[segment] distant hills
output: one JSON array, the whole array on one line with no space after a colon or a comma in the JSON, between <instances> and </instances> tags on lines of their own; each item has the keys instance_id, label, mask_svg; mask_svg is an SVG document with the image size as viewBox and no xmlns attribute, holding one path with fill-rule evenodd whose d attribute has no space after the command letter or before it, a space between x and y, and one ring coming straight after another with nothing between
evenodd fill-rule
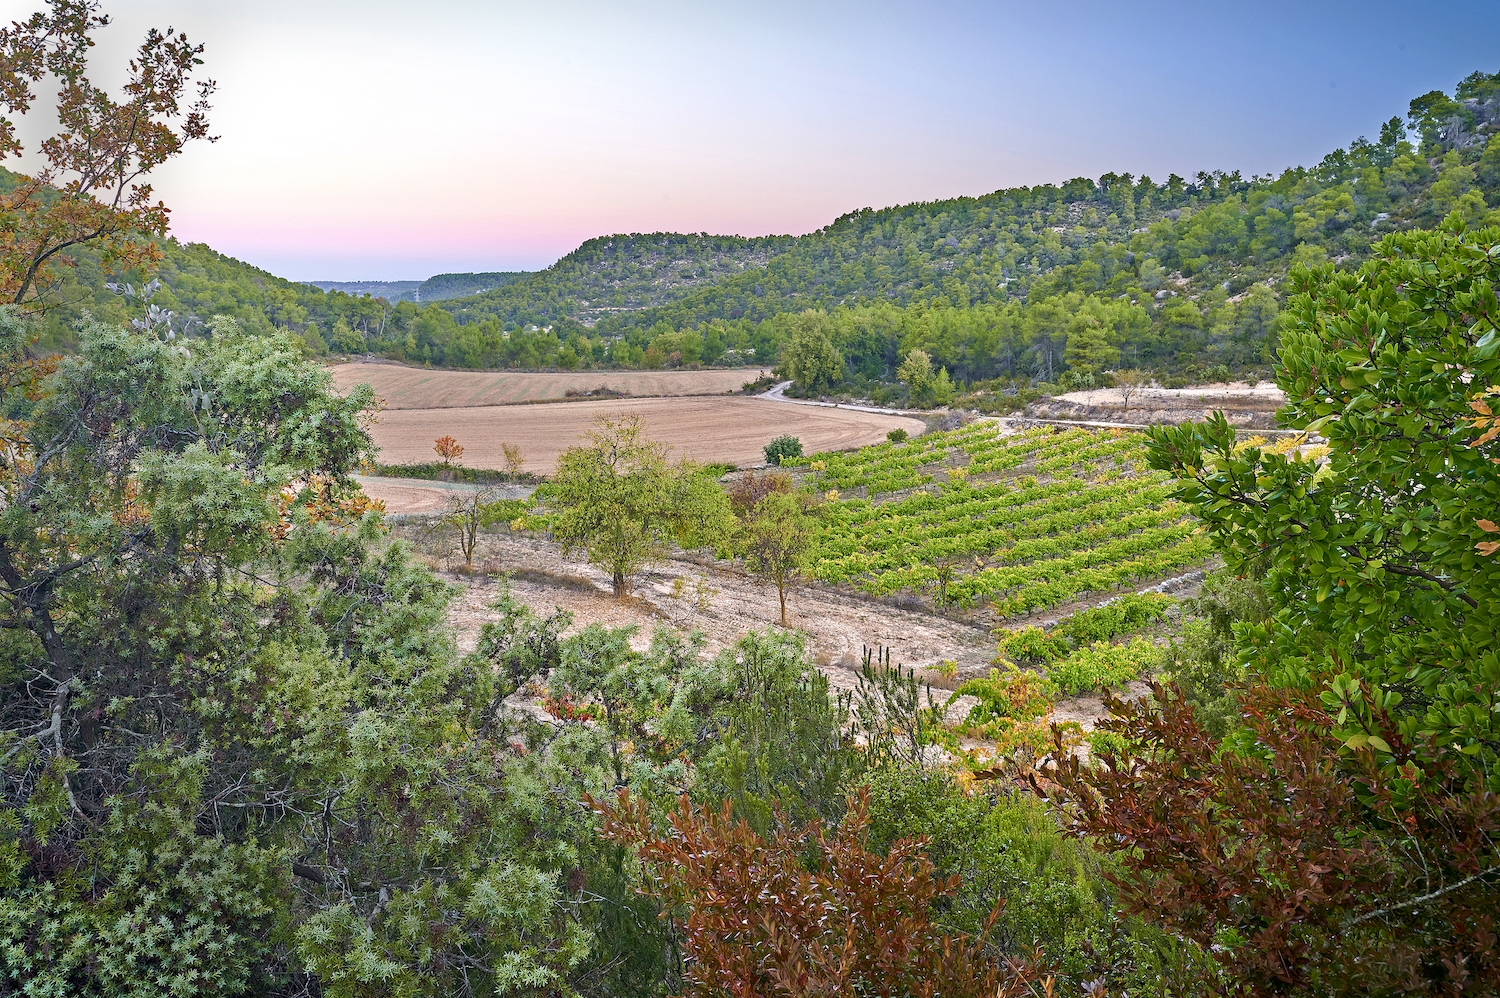
<instances>
[{"instance_id":1,"label":"distant hills","mask_svg":"<svg viewBox=\"0 0 1500 998\"><path fill-rule=\"evenodd\" d=\"M423 281L312 281L306 283L325 291L336 291L351 295L361 295L382 298L393 303L402 301L430 302L454 299L478 294L505 286L525 276L527 272L490 272L486 273L457 273L436 275Z\"/></svg>"},{"instance_id":2,"label":"distant hills","mask_svg":"<svg viewBox=\"0 0 1500 998\"><path fill-rule=\"evenodd\" d=\"M1126 173L878 209L860 208L807 235L750 238L677 233L619 234L591 239L549 267L533 273L445 274L417 282L292 283L200 245L166 244L161 300L189 330L223 313L255 328L284 328L302 335L313 352L374 353L411 362L453 366L644 366L768 360L779 351L788 317L811 309L840 314L841 341L878 334L888 342L867 365L871 378L907 349L919 314L967 316L948 325L990 331L921 335L933 360L971 378L1039 371L1051 379L1063 365L1070 328L1104 320L1079 318L1087 300L1137 310L1118 320L1101 357L1133 337L1124 356L1134 364L1179 367L1244 318L1233 306L1258 286L1254 339L1266 342L1281 279L1294 263L1356 266L1383 232L1436 224L1451 211L1478 225L1500 216L1500 74L1474 73L1449 94L1435 91L1412 100L1404 120L1396 116L1315 164L1260 177L1217 171L1160 180ZM102 287L108 277L83 253L54 295L59 304L47 316L49 340L64 349L82 312L112 320L126 317L124 303ZM1259 355L1274 345L1228 357ZM883 319L868 310L895 309Z\"/></svg>"}]
</instances>

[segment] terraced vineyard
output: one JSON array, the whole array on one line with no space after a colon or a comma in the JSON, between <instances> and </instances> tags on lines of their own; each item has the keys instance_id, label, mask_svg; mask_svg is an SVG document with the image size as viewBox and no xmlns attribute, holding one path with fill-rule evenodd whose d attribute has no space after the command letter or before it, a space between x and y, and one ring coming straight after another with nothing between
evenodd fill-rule
<instances>
[{"instance_id":1,"label":"terraced vineyard","mask_svg":"<svg viewBox=\"0 0 1500 998\"><path fill-rule=\"evenodd\" d=\"M1169 499L1168 477L1145 466L1145 435L1128 431L1043 427L1007 434L1001 422L982 421L959 430L931 434L900 444L883 444L844 454L815 455L800 462L823 489L839 492L824 509L825 530L811 561L812 576L831 583L850 583L870 593L925 592L938 601L972 606L987 602L1004 618L1054 607L1088 593L1105 591L1203 562L1211 553L1207 536L1198 534L1184 507Z\"/></svg>"}]
</instances>

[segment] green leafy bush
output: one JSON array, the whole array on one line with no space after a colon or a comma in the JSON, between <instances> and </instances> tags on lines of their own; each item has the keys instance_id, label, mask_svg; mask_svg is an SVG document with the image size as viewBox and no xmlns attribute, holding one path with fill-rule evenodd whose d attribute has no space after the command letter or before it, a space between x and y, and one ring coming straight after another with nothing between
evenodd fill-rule
<instances>
[{"instance_id":1,"label":"green leafy bush","mask_svg":"<svg viewBox=\"0 0 1500 998\"><path fill-rule=\"evenodd\" d=\"M1021 664L1044 664L1053 662L1069 654L1072 650L1072 645L1055 631L1050 634L1039 627L1029 626L1017 631L1003 631L999 646L1001 656Z\"/></svg>"},{"instance_id":2,"label":"green leafy bush","mask_svg":"<svg viewBox=\"0 0 1500 998\"><path fill-rule=\"evenodd\" d=\"M1263 623L1270 613L1269 601L1260 583L1251 578L1241 578L1226 570L1209 575L1199 596L1183 602L1183 610L1190 615L1164 651L1162 668L1166 678L1178 684L1185 700L1198 707L1196 715L1206 729L1218 736L1226 734L1238 717L1237 697L1228 687L1245 678L1245 671L1234 649L1233 627L1236 623L1257 624Z\"/></svg>"},{"instance_id":3,"label":"green leafy bush","mask_svg":"<svg viewBox=\"0 0 1500 998\"><path fill-rule=\"evenodd\" d=\"M908 439L909 435L905 429L897 428L888 432L887 438L890 443L897 444L904 442Z\"/></svg>"},{"instance_id":4,"label":"green leafy bush","mask_svg":"<svg viewBox=\"0 0 1500 998\"><path fill-rule=\"evenodd\" d=\"M1080 611L1058 624L1052 634L1070 638L1079 645L1099 641L1106 641L1123 634L1128 634L1163 619L1169 609L1176 601L1170 596L1160 593L1133 593L1121 597L1101 606Z\"/></svg>"},{"instance_id":5,"label":"green leafy bush","mask_svg":"<svg viewBox=\"0 0 1500 998\"><path fill-rule=\"evenodd\" d=\"M971 709L966 722L972 726L981 726L1003 718L1009 719L1032 720L1044 716L1051 708L1051 691L1045 678L1033 672L1011 668L1007 671L992 669L988 677L971 679L960 685L953 697L971 695L979 698L980 703Z\"/></svg>"},{"instance_id":6,"label":"green leafy bush","mask_svg":"<svg viewBox=\"0 0 1500 998\"><path fill-rule=\"evenodd\" d=\"M870 845L882 853L898 838L921 835L928 840L928 855L942 875L960 878L958 892L939 917L939 924L951 930L974 932L982 929L996 899L1006 901L992 939L1008 954L1019 955L1039 944L1066 969L1083 965L1082 941L1108 924L1107 889L1099 857L1082 842L1066 838L1046 804L1029 795L967 790L946 772L907 768L876 773L869 780Z\"/></svg>"},{"instance_id":7,"label":"green leafy bush","mask_svg":"<svg viewBox=\"0 0 1500 998\"><path fill-rule=\"evenodd\" d=\"M789 463L792 459L803 457L803 451L800 439L789 435L782 435L772 439L764 448L763 452L768 463L774 466Z\"/></svg>"},{"instance_id":8,"label":"green leafy bush","mask_svg":"<svg viewBox=\"0 0 1500 998\"><path fill-rule=\"evenodd\" d=\"M1135 678L1142 672L1152 668L1160 661L1161 651L1145 638L1137 638L1124 645L1112 645L1102 641L1078 650L1066 658L1051 665L1047 670L1047 676L1064 694L1073 695L1085 691L1099 690L1119 685Z\"/></svg>"}]
</instances>

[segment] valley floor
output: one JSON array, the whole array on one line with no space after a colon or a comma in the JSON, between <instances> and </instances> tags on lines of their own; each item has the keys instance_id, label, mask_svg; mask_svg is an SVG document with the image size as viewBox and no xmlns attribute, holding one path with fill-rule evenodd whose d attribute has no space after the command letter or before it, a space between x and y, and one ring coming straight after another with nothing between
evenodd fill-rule
<instances>
[{"instance_id":1,"label":"valley floor","mask_svg":"<svg viewBox=\"0 0 1500 998\"><path fill-rule=\"evenodd\" d=\"M630 596L615 599L606 573L582 561L564 556L559 546L543 537L503 531L482 535L473 573L452 571L462 564L454 555L450 531L414 519L396 525L396 535L408 540L425 560L461 588L450 613L462 652L474 650L482 625L496 616L490 606L508 585L516 597L544 616L557 608L574 614L569 634L591 623L638 628L632 645L644 650L657 626L703 633L710 654L730 645L749 630L780 625L776 588L731 564L689 554L663 560L637 575ZM974 611L965 620L936 613L914 599L905 604L813 583L788 592L788 625L804 634L812 658L840 691L855 688L864 649L890 648L892 662L919 669L939 699L965 679L986 674L996 654L993 617L986 611ZM1055 720L1080 722L1087 731L1105 712L1098 696L1084 696L1058 701ZM1180 596L1195 592L1202 573L1190 572L1169 579L1145 581L1134 589L1163 588ZM1025 621L1040 624L1109 599L1119 593L1102 593ZM969 703L957 703L949 716L954 719L966 713ZM950 676L936 671L944 660L956 663ZM1138 682L1124 691L1127 697L1142 692Z\"/></svg>"}]
</instances>

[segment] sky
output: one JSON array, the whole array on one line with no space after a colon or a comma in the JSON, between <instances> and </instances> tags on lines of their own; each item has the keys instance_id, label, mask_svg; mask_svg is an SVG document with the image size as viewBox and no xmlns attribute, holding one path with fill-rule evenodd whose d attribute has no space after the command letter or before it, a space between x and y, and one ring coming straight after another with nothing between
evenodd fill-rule
<instances>
[{"instance_id":1,"label":"sky","mask_svg":"<svg viewBox=\"0 0 1500 998\"><path fill-rule=\"evenodd\" d=\"M121 67L148 26L171 26L206 44L204 71L218 82L211 123L219 141L195 144L152 176L157 191L173 210L173 232L294 280L418 280L440 272L540 269L594 236L620 232L807 233L851 210L947 198L1115 172L1165 176L1217 169L1255 174L1311 163L1405 109L1411 97L1454 84L1473 70L1500 71L1500 3L1134 2L710 3L261 0L104 0L115 22L101 33L93 60L99 80L123 79ZM0 0L0 18L21 18L41 2Z\"/></svg>"}]
</instances>

